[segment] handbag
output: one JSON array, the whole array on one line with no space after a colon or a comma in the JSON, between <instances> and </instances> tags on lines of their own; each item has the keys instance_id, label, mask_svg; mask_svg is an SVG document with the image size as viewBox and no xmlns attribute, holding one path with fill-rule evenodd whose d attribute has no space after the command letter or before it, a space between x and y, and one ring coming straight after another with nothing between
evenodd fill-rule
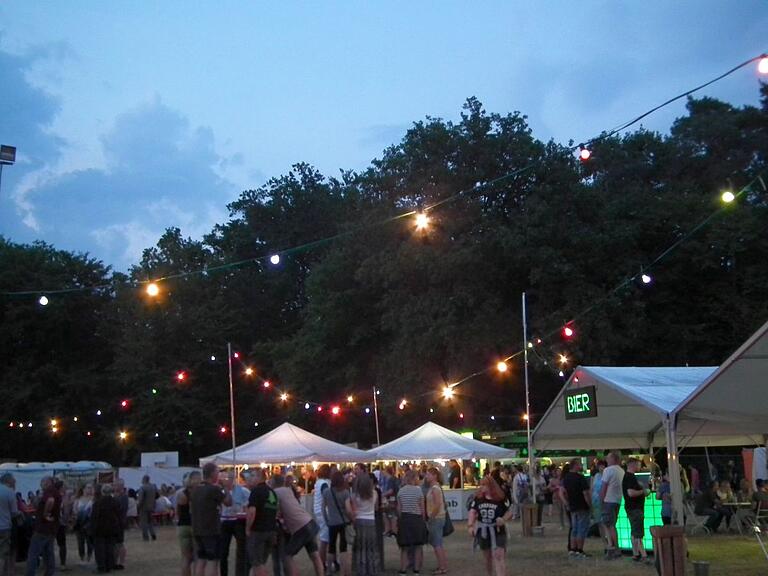
<instances>
[{"instance_id":1,"label":"handbag","mask_svg":"<svg viewBox=\"0 0 768 576\"><path fill-rule=\"evenodd\" d=\"M345 512L341 510L340 506L336 497L335 490L329 488L332 490L331 494L338 512L339 512L340 516L344 522L345 537L347 544L352 544L354 540L355 534L354 527L352 522L348 521ZM350 496L351 499L351 493Z\"/></svg>"},{"instance_id":2,"label":"handbag","mask_svg":"<svg viewBox=\"0 0 768 576\"><path fill-rule=\"evenodd\" d=\"M441 494L443 499L445 515L445 521L443 527L443 537L451 535L455 530L453 523L448 510L444 494L441 488Z\"/></svg>"}]
</instances>

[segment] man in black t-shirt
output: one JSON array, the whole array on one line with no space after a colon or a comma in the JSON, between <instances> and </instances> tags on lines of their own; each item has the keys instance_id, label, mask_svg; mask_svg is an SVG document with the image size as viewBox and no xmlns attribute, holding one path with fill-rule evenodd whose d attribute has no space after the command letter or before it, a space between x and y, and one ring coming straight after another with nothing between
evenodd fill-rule
<instances>
[{"instance_id":1,"label":"man in black t-shirt","mask_svg":"<svg viewBox=\"0 0 768 576\"><path fill-rule=\"evenodd\" d=\"M230 505L232 500L229 492L224 490L219 483L219 471L218 466L212 463L206 463L202 469L203 481L192 492L190 502L190 509L193 535L196 546L197 559L195 563L195 575L200 576L218 576L221 553L219 544L221 532L220 513L222 505Z\"/></svg>"},{"instance_id":2,"label":"man in black t-shirt","mask_svg":"<svg viewBox=\"0 0 768 576\"><path fill-rule=\"evenodd\" d=\"M584 542L590 528L590 514L591 492L589 480L584 476L580 458L573 458L569 464L569 470L562 479L561 497L570 515L571 527L569 538L569 557L584 558L590 556L583 551Z\"/></svg>"},{"instance_id":3,"label":"man in black t-shirt","mask_svg":"<svg viewBox=\"0 0 768 576\"><path fill-rule=\"evenodd\" d=\"M266 473L261 469L257 469L252 472L250 486L251 490L247 508L246 529L247 551L251 567L249 576L267 576L266 564L276 540L277 513L279 508L278 498L274 490L266 484Z\"/></svg>"},{"instance_id":4,"label":"man in black t-shirt","mask_svg":"<svg viewBox=\"0 0 768 576\"><path fill-rule=\"evenodd\" d=\"M644 528L644 508L646 495L646 491L636 478L635 474L639 469L640 463L637 459L629 458L627 465L627 471L624 476L622 483L622 488L625 508L630 524L633 553L633 560L637 562L648 562L647 554L643 544Z\"/></svg>"}]
</instances>

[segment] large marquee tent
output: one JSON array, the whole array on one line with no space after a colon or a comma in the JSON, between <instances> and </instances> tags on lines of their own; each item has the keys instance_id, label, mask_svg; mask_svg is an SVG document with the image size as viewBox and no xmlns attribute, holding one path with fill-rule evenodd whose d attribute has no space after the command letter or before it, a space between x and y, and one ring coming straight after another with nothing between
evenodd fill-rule
<instances>
[{"instance_id":1,"label":"large marquee tent","mask_svg":"<svg viewBox=\"0 0 768 576\"><path fill-rule=\"evenodd\" d=\"M370 458L374 460L437 460L483 458L494 459L514 458L515 452L461 435L432 422L428 422L423 425L399 438L375 448L368 452Z\"/></svg>"},{"instance_id":2,"label":"large marquee tent","mask_svg":"<svg viewBox=\"0 0 768 576\"><path fill-rule=\"evenodd\" d=\"M578 367L571 376L533 432L533 449L604 449L617 448L650 450L655 446L666 446L673 499L673 520L682 520L682 491L679 475L679 451L687 446L748 446L765 444L768 431L768 381L768 323L766 323L719 367ZM584 396L587 408L573 399Z\"/></svg>"},{"instance_id":3,"label":"large marquee tent","mask_svg":"<svg viewBox=\"0 0 768 576\"><path fill-rule=\"evenodd\" d=\"M252 465L261 463L276 464L319 462L354 462L371 460L365 451L331 441L286 422L267 433L236 448L234 456L232 449L198 459L201 465L211 462L221 465Z\"/></svg>"}]
</instances>

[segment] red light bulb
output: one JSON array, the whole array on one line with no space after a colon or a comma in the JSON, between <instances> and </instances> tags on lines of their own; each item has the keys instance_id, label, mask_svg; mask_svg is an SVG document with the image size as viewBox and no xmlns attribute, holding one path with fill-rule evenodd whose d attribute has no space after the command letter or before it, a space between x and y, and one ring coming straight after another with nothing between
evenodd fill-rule
<instances>
[{"instance_id":1,"label":"red light bulb","mask_svg":"<svg viewBox=\"0 0 768 576\"><path fill-rule=\"evenodd\" d=\"M339 415L340 411L340 407L338 406L333 406L331 410L332 414L335 415Z\"/></svg>"}]
</instances>

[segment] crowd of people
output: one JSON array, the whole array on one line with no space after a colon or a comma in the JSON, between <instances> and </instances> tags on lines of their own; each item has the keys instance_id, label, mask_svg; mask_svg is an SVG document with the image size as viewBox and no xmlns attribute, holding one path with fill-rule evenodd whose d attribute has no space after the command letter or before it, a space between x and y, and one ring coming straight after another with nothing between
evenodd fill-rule
<instances>
[{"instance_id":1,"label":"crowd of people","mask_svg":"<svg viewBox=\"0 0 768 576\"><path fill-rule=\"evenodd\" d=\"M126 560L125 529L138 525L144 542L156 541L155 524L166 518L174 518L181 558L180 576L229 576L229 553L235 540L234 576L295 576L298 572L295 558L304 549L316 575L332 574L371 576L384 572L384 538L395 538L399 549L399 574L421 573L426 544L434 551L436 575L448 574L449 562L443 539L454 531L441 485L471 487L475 492L468 505L467 532L483 556L487 575L506 575L507 523L520 516L525 506L534 507L538 524L546 512L562 528L568 527L568 558L588 558L583 546L589 533L596 529L604 544L604 559L611 560L620 557L616 524L622 502L630 525L633 560L649 562L643 542L645 499L651 496L661 501L662 522L671 522L671 491L669 478L634 457L622 463L618 453L610 453L603 459L595 459L586 474L578 457L560 466L545 466L530 473L525 466L489 466L483 471L451 461L444 469L426 466L377 466L372 469L362 463L345 469L326 464L289 473L282 468L244 470L237 476L210 463L186 476L183 487L157 486L145 475L139 490L127 490L122 479L109 484L87 484L74 491L55 478L43 477L40 491L28 494L26 502L16 490L13 474L0 476L0 576L11 575L20 547L26 547L26 575L33 576L42 560L46 576L55 573L57 547L59 567L67 570L67 534L74 533L81 564L93 563L97 573L123 569ZM768 486L758 479L756 492L735 474L702 486L696 470L682 471L681 480L688 499L695 503L696 513L709 517L708 528L715 533L722 521L730 522L729 509L721 504L732 501L768 505ZM652 473L650 486L641 484L636 475L641 469ZM313 503L309 511L302 502L302 495L312 495ZM26 542L21 536L23 526L29 533Z\"/></svg>"}]
</instances>

